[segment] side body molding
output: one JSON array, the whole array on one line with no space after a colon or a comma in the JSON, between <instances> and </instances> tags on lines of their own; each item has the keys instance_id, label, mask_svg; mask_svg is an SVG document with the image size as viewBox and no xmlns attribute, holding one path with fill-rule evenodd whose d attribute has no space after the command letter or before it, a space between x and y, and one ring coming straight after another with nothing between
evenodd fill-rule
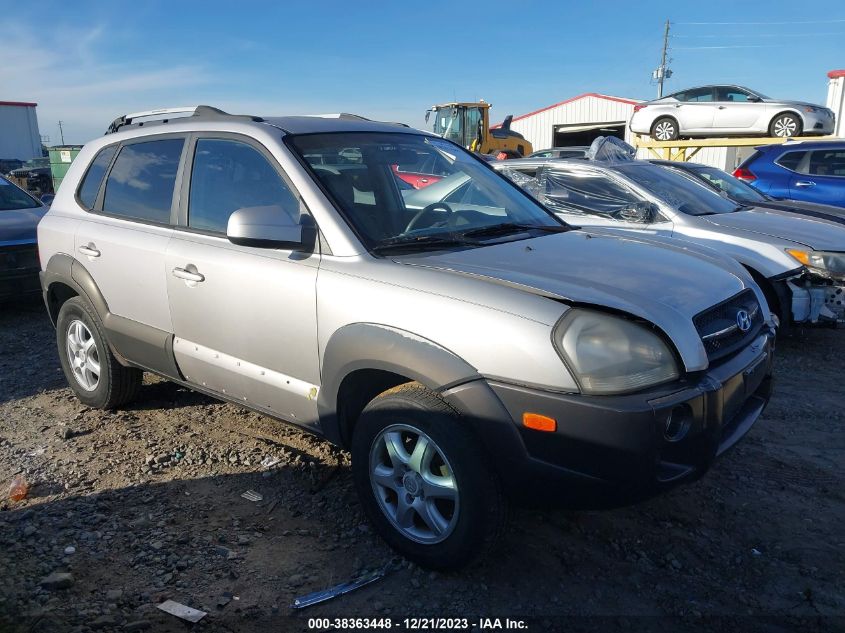
<instances>
[{"instance_id":1,"label":"side body molding","mask_svg":"<svg viewBox=\"0 0 845 633\"><path fill-rule=\"evenodd\" d=\"M321 425L326 436L333 441L342 441L337 412L339 390L344 379L357 370L380 370L402 375L418 382L435 391L442 391L466 382L477 380L480 376L475 368L449 350L429 340L400 329L373 323L354 323L342 327L333 333L326 345L322 360L322 383L317 402Z\"/></svg>"},{"instance_id":2,"label":"side body molding","mask_svg":"<svg viewBox=\"0 0 845 633\"><path fill-rule=\"evenodd\" d=\"M148 325L113 314L109 311L108 304L90 273L80 262L65 254L56 254L51 257L45 269L41 274L41 280L44 299L52 322L55 326L58 314L58 305L55 289L57 284L63 284L73 289L75 293L87 299L99 316L107 332L110 347L122 364L137 366L176 380L182 380L173 355L173 334Z\"/></svg>"}]
</instances>

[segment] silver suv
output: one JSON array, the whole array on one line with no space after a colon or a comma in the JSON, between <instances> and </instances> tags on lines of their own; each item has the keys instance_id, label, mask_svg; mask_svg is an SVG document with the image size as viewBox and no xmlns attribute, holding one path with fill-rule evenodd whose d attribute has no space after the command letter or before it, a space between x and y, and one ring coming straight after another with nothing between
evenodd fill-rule
<instances>
[{"instance_id":1,"label":"silver suv","mask_svg":"<svg viewBox=\"0 0 845 633\"><path fill-rule=\"evenodd\" d=\"M45 303L55 326L63 371L80 400L93 407L118 407L137 395L144 371L299 426L351 451L353 476L364 510L386 541L404 555L429 568L462 566L489 544L502 527L507 498L575 494L631 500L697 476L750 429L769 399L774 327L764 296L743 268L715 252L695 247L651 244L647 238L598 235L568 226L478 158L449 141L396 124L372 122L356 116L263 118L231 115L203 106L184 112L163 111L120 117L106 136L87 145L74 162L38 232ZM397 176L395 166L420 160L435 154L467 180L460 192L420 207L405 202L415 193Z\"/></svg>"}]
</instances>

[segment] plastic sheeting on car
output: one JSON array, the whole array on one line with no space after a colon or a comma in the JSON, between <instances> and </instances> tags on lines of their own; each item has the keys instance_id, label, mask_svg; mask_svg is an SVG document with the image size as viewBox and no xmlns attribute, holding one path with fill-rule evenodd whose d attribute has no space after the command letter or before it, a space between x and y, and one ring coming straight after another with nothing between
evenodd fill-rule
<instances>
[{"instance_id":1,"label":"plastic sheeting on car","mask_svg":"<svg viewBox=\"0 0 845 633\"><path fill-rule=\"evenodd\" d=\"M587 160L606 162L628 161L635 160L637 149L617 137L598 136L592 143L585 156Z\"/></svg>"}]
</instances>

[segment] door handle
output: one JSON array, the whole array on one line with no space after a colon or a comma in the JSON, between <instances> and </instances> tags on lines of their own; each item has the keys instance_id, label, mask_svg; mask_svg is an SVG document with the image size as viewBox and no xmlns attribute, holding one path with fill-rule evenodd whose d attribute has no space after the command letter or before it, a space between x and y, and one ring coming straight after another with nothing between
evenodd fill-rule
<instances>
[{"instance_id":1,"label":"door handle","mask_svg":"<svg viewBox=\"0 0 845 633\"><path fill-rule=\"evenodd\" d=\"M795 184L796 187L811 187L815 186L816 183L812 181L797 181Z\"/></svg>"},{"instance_id":2,"label":"door handle","mask_svg":"<svg viewBox=\"0 0 845 633\"><path fill-rule=\"evenodd\" d=\"M203 282L205 279L204 275L203 275L198 272L192 272L183 268L177 267L172 270L172 274L177 278L182 279L186 281L199 282Z\"/></svg>"},{"instance_id":3,"label":"door handle","mask_svg":"<svg viewBox=\"0 0 845 633\"><path fill-rule=\"evenodd\" d=\"M726 106L720 105L716 107L721 110L722 110L726 108Z\"/></svg>"},{"instance_id":4,"label":"door handle","mask_svg":"<svg viewBox=\"0 0 845 633\"><path fill-rule=\"evenodd\" d=\"M98 257L102 254L91 242L87 245L81 246L78 248L79 252L89 257Z\"/></svg>"}]
</instances>

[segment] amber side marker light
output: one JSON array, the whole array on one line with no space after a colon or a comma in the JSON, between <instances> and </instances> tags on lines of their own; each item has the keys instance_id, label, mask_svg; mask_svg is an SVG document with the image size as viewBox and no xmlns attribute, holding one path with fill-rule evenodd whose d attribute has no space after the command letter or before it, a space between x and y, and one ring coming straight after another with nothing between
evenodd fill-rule
<instances>
[{"instance_id":1,"label":"amber side marker light","mask_svg":"<svg viewBox=\"0 0 845 633\"><path fill-rule=\"evenodd\" d=\"M540 431L548 432L552 432L556 431L556 419L536 413L527 413L523 413L523 425L527 428Z\"/></svg>"}]
</instances>

